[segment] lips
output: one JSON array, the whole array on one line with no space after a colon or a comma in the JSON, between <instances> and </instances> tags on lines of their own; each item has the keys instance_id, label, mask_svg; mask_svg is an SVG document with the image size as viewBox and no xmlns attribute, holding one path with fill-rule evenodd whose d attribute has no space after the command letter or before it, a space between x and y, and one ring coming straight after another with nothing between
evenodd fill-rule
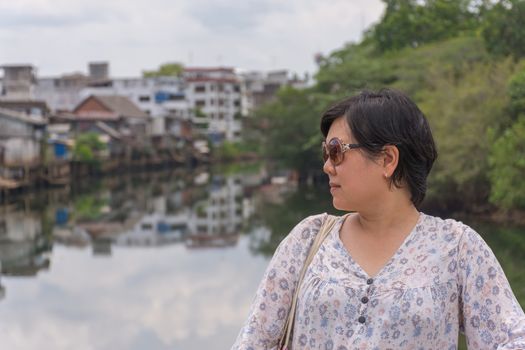
<instances>
[{"instance_id":1,"label":"lips","mask_svg":"<svg viewBox=\"0 0 525 350\"><path fill-rule=\"evenodd\" d=\"M330 188L337 188L341 186L335 183L330 182L329 184Z\"/></svg>"}]
</instances>

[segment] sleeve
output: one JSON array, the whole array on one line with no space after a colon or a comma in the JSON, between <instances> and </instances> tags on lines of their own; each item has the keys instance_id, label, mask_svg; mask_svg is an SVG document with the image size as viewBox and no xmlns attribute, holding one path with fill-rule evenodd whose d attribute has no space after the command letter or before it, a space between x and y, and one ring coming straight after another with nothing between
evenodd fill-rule
<instances>
[{"instance_id":1,"label":"sleeve","mask_svg":"<svg viewBox=\"0 0 525 350\"><path fill-rule=\"evenodd\" d=\"M468 349L489 349L510 350L525 349L525 315L514 295L507 279L500 265L492 251L480 236L466 225L459 244L458 263L460 329L465 333Z\"/></svg>"},{"instance_id":2,"label":"sleeve","mask_svg":"<svg viewBox=\"0 0 525 350\"><path fill-rule=\"evenodd\" d=\"M277 345L286 321L301 268L304 263L314 236L321 226L322 214L309 217L300 222L279 245L265 272L250 309L249 315L231 350L266 350L271 349Z\"/></svg>"}]
</instances>

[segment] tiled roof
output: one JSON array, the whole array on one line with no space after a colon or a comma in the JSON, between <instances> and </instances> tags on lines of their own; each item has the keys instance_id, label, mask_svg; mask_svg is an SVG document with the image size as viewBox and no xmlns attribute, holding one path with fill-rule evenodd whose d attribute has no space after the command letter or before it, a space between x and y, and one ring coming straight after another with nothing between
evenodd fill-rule
<instances>
[{"instance_id":1,"label":"tiled roof","mask_svg":"<svg viewBox=\"0 0 525 350\"><path fill-rule=\"evenodd\" d=\"M148 115L141 110L130 100L124 96L112 95L106 95L108 96L100 95L94 95L93 97L99 101L105 106L112 111L119 115L124 117L141 118L148 118Z\"/></svg>"}]
</instances>

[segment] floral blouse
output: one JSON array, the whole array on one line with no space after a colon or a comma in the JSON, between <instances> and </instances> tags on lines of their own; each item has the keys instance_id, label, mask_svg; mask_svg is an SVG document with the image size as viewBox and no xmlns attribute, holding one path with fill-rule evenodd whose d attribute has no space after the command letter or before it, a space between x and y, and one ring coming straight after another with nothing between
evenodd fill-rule
<instances>
[{"instance_id":1,"label":"floral blouse","mask_svg":"<svg viewBox=\"0 0 525 350\"><path fill-rule=\"evenodd\" d=\"M451 219L445 220L421 213L417 223L398 250L373 279L354 261L340 239L339 233L344 217L339 218L312 261L300 287L291 345L291 349L382 349L457 349L459 330L465 333L469 349L525 349L525 316L511 289L503 271L492 251L477 233L465 224ZM276 347L288 313L300 270L315 236L326 218L327 213L308 217L298 224L279 245L266 271L255 297L249 316L232 349L246 350L269 349Z\"/></svg>"}]
</instances>

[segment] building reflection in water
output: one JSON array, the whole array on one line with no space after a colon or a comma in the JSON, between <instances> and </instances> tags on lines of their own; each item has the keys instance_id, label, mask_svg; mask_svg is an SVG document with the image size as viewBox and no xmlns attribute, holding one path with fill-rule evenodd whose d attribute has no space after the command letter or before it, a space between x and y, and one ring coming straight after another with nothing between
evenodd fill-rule
<instances>
[{"instance_id":1,"label":"building reflection in water","mask_svg":"<svg viewBox=\"0 0 525 350\"><path fill-rule=\"evenodd\" d=\"M44 234L41 219L36 213L23 210L19 210L7 207L3 209L0 215L0 259L2 275L17 276L35 276L39 270L49 268L50 264L49 254L52 246L50 237Z\"/></svg>"},{"instance_id":2,"label":"building reflection in water","mask_svg":"<svg viewBox=\"0 0 525 350\"><path fill-rule=\"evenodd\" d=\"M265 181L263 172L248 175L210 175L207 171L194 174L148 174L138 178L104 179L79 189L61 189L47 192L34 201L26 199L22 204L2 207L0 214L0 254L1 274L8 276L35 276L40 270L50 268L52 246L56 244L82 249L92 249L94 256L110 256L114 246L125 247L155 247L180 243L189 249L226 247L236 245L244 225L254 212L254 206L252 198L253 189ZM0 283L0 299L6 293Z\"/></svg>"}]
</instances>

